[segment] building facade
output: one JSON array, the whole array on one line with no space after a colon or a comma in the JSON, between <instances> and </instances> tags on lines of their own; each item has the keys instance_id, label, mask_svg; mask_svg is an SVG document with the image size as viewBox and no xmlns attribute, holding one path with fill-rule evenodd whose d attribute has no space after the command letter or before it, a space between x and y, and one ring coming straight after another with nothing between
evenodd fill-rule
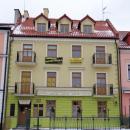
<instances>
[{"instance_id":1,"label":"building facade","mask_svg":"<svg viewBox=\"0 0 130 130\"><path fill-rule=\"evenodd\" d=\"M5 92L6 94L7 78L8 58L8 53L9 49L8 51L9 45L9 35L11 28L11 24L6 24L0 23L0 128L2 128L2 121L4 117L5 103L5 99L6 97Z\"/></svg>"},{"instance_id":2,"label":"building facade","mask_svg":"<svg viewBox=\"0 0 130 130\"><path fill-rule=\"evenodd\" d=\"M119 46L120 60L120 77L122 94L121 98L122 104L122 115L125 117L129 117L130 113L130 32L126 31L121 31L120 34L120 42Z\"/></svg>"},{"instance_id":3,"label":"building facade","mask_svg":"<svg viewBox=\"0 0 130 130\"><path fill-rule=\"evenodd\" d=\"M22 17L20 12L17 8L15 11L15 21L17 25L13 31L12 36L10 59L8 87L8 95L6 113L6 128L15 128L19 126L25 126L29 124L31 128L36 127L37 117L40 117L40 127L48 128L48 121L50 117L69 117L73 118L80 117L119 117L120 112L119 111L118 73L117 60L117 51L118 33L109 20L103 21L96 21L87 15L82 20L73 20L66 15L66 14L57 19L53 19L48 17L49 10L45 8L43 13L34 18L29 17L27 10ZM120 120L114 120L118 122Z\"/></svg>"}]
</instances>

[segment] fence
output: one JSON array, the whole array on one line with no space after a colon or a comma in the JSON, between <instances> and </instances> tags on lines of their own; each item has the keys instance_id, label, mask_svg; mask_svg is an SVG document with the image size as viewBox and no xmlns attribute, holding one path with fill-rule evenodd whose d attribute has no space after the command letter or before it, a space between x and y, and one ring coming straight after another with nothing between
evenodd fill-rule
<instances>
[{"instance_id":1,"label":"fence","mask_svg":"<svg viewBox=\"0 0 130 130\"><path fill-rule=\"evenodd\" d=\"M67 129L80 130L84 129L89 130L102 130L117 129L121 129L120 118L121 117L109 117L105 118L93 117L81 117L77 118L67 117L61 117L47 118L43 118L39 117L34 120L33 118L32 127L37 129L38 130L40 129L38 128L49 128L50 130L61 129Z\"/></svg>"}]
</instances>

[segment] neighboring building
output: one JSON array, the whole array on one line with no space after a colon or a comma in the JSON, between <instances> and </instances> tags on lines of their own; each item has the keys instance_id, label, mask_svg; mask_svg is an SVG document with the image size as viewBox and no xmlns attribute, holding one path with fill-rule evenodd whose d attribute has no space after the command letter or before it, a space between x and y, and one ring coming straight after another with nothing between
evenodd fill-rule
<instances>
[{"instance_id":1,"label":"neighboring building","mask_svg":"<svg viewBox=\"0 0 130 130\"><path fill-rule=\"evenodd\" d=\"M73 20L66 15L64 15L56 20L48 17L49 10L44 8L44 14L42 13L34 18L30 17L27 11L24 12L24 16L22 16L19 10L15 8L15 19L16 25L13 31L12 36L10 60L8 86L8 95L6 111L6 128L15 128L18 126L25 126L26 122L31 127L36 127L37 121L37 116L40 116L40 127L49 127L48 122L49 117L94 117L92 116L101 117L120 117L119 107L118 78L117 53L118 33L109 20L103 21L96 21L87 15L87 16L80 20ZM115 118L115 121L119 122L120 121Z\"/></svg>"},{"instance_id":2,"label":"neighboring building","mask_svg":"<svg viewBox=\"0 0 130 130\"><path fill-rule=\"evenodd\" d=\"M126 31L120 31L119 35L120 34L119 50L120 58L120 76L121 86L122 94L121 98L122 106L122 115L125 117L129 117L130 115L130 32Z\"/></svg>"},{"instance_id":3,"label":"neighboring building","mask_svg":"<svg viewBox=\"0 0 130 130\"><path fill-rule=\"evenodd\" d=\"M6 91L7 81L7 73L8 67L7 69L8 65L8 53L9 49L8 51L9 45L9 36L11 28L11 26L13 25L9 24L0 23L0 121L1 123L4 117L5 104L5 100L6 94L5 96ZM2 122L0 125L0 130L2 126Z\"/></svg>"}]
</instances>

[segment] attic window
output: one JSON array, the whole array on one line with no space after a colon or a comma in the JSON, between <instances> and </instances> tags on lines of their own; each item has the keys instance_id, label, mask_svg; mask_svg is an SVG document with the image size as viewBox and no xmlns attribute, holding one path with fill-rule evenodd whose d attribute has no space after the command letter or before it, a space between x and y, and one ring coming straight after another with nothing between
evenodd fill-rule
<instances>
[{"instance_id":1,"label":"attic window","mask_svg":"<svg viewBox=\"0 0 130 130\"><path fill-rule=\"evenodd\" d=\"M83 28L83 32L86 33L92 33L92 25L84 25Z\"/></svg>"},{"instance_id":2,"label":"attic window","mask_svg":"<svg viewBox=\"0 0 130 130\"><path fill-rule=\"evenodd\" d=\"M65 33L65 32L69 32L69 24L60 24L60 32Z\"/></svg>"},{"instance_id":3,"label":"attic window","mask_svg":"<svg viewBox=\"0 0 130 130\"><path fill-rule=\"evenodd\" d=\"M45 32L46 30L46 24L44 23L37 23L37 31L40 32Z\"/></svg>"}]
</instances>

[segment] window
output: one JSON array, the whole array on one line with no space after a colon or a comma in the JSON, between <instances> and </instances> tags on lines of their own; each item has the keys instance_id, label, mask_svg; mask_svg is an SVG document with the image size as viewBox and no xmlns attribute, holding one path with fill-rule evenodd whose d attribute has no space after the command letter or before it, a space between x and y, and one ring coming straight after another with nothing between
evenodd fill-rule
<instances>
[{"instance_id":1,"label":"window","mask_svg":"<svg viewBox=\"0 0 130 130\"><path fill-rule=\"evenodd\" d=\"M72 72L72 87L81 87L81 72Z\"/></svg>"},{"instance_id":2,"label":"window","mask_svg":"<svg viewBox=\"0 0 130 130\"><path fill-rule=\"evenodd\" d=\"M81 101L72 101L72 117L81 117L82 115L81 105Z\"/></svg>"},{"instance_id":3,"label":"window","mask_svg":"<svg viewBox=\"0 0 130 130\"><path fill-rule=\"evenodd\" d=\"M34 104L33 111L33 116L36 117L39 115L39 116L43 116L43 104L39 104L38 106L38 104Z\"/></svg>"},{"instance_id":4,"label":"window","mask_svg":"<svg viewBox=\"0 0 130 130\"><path fill-rule=\"evenodd\" d=\"M37 23L37 31L40 32L45 32L46 30L46 24L44 23Z\"/></svg>"},{"instance_id":5,"label":"window","mask_svg":"<svg viewBox=\"0 0 130 130\"><path fill-rule=\"evenodd\" d=\"M107 102L105 101L98 101L98 117L102 117L103 118L107 116Z\"/></svg>"},{"instance_id":6,"label":"window","mask_svg":"<svg viewBox=\"0 0 130 130\"><path fill-rule=\"evenodd\" d=\"M72 48L72 57L75 58L81 58L81 46L79 45L73 45Z\"/></svg>"},{"instance_id":7,"label":"window","mask_svg":"<svg viewBox=\"0 0 130 130\"><path fill-rule=\"evenodd\" d=\"M10 116L14 116L15 114L15 104L10 104Z\"/></svg>"},{"instance_id":8,"label":"window","mask_svg":"<svg viewBox=\"0 0 130 130\"><path fill-rule=\"evenodd\" d=\"M130 80L130 65L128 65L128 80Z\"/></svg>"},{"instance_id":9,"label":"window","mask_svg":"<svg viewBox=\"0 0 130 130\"><path fill-rule=\"evenodd\" d=\"M36 117L38 116L38 104L34 104L33 109L33 116Z\"/></svg>"},{"instance_id":10,"label":"window","mask_svg":"<svg viewBox=\"0 0 130 130\"><path fill-rule=\"evenodd\" d=\"M25 62L31 62L32 60L32 44L23 44L23 52L22 61Z\"/></svg>"},{"instance_id":11,"label":"window","mask_svg":"<svg viewBox=\"0 0 130 130\"><path fill-rule=\"evenodd\" d=\"M102 85L106 85L106 73L97 73L97 84Z\"/></svg>"},{"instance_id":12,"label":"window","mask_svg":"<svg viewBox=\"0 0 130 130\"><path fill-rule=\"evenodd\" d=\"M96 46L96 63L99 64L105 64L105 46Z\"/></svg>"},{"instance_id":13,"label":"window","mask_svg":"<svg viewBox=\"0 0 130 130\"><path fill-rule=\"evenodd\" d=\"M106 86L107 88L106 83L106 73L97 73L97 94L100 95L106 95L107 91Z\"/></svg>"},{"instance_id":14,"label":"window","mask_svg":"<svg viewBox=\"0 0 130 130\"><path fill-rule=\"evenodd\" d=\"M50 57L57 57L57 45L48 45L48 49L47 56Z\"/></svg>"},{"instance_id":15,"label":"window","mask_svg":"<svg viewBox=\"0 0 130 130\"><path fill-rule=\"evenodd\" d=\"M69 32L69 24L60 24L60 32L66 33L64 32Z\"/></svg>"},{"instance_id":16,"label":"window","mask_svg":"<svg viewBox=\"0 0 130 130\"><path fill-rule=\"evenodd\" d=\"M39 104L39 116L43 116L43 104Z\"/></svg>"},{"instance_id":17,"label":"window","mask_svg":"<svg viewBox=\"0 0 130 130\"><path fill-rule=\"evenodd\" d=\"M83 28L83 32L86 33L92 33L92 25L84 25Z\"/></svg>"},{"instance_id":18,"label":"window","mask_svg":"<svg viewBox=\"0 0 130 130\"><path fill-rule=\"evenodd\" d=\"M47 72L47 87L56 87L56 72Z\"/></svg>"},{"instance_id":19,"label":"window","mask_svg":"<svg viewBox=\"0 0 130 130\"><path fill-rule=\"evenodd\" d=\"M56 102L55 100L47 100L46 103L46 116L49 117L55 117L55 114Z\"/></svg>"}]
</instances>

